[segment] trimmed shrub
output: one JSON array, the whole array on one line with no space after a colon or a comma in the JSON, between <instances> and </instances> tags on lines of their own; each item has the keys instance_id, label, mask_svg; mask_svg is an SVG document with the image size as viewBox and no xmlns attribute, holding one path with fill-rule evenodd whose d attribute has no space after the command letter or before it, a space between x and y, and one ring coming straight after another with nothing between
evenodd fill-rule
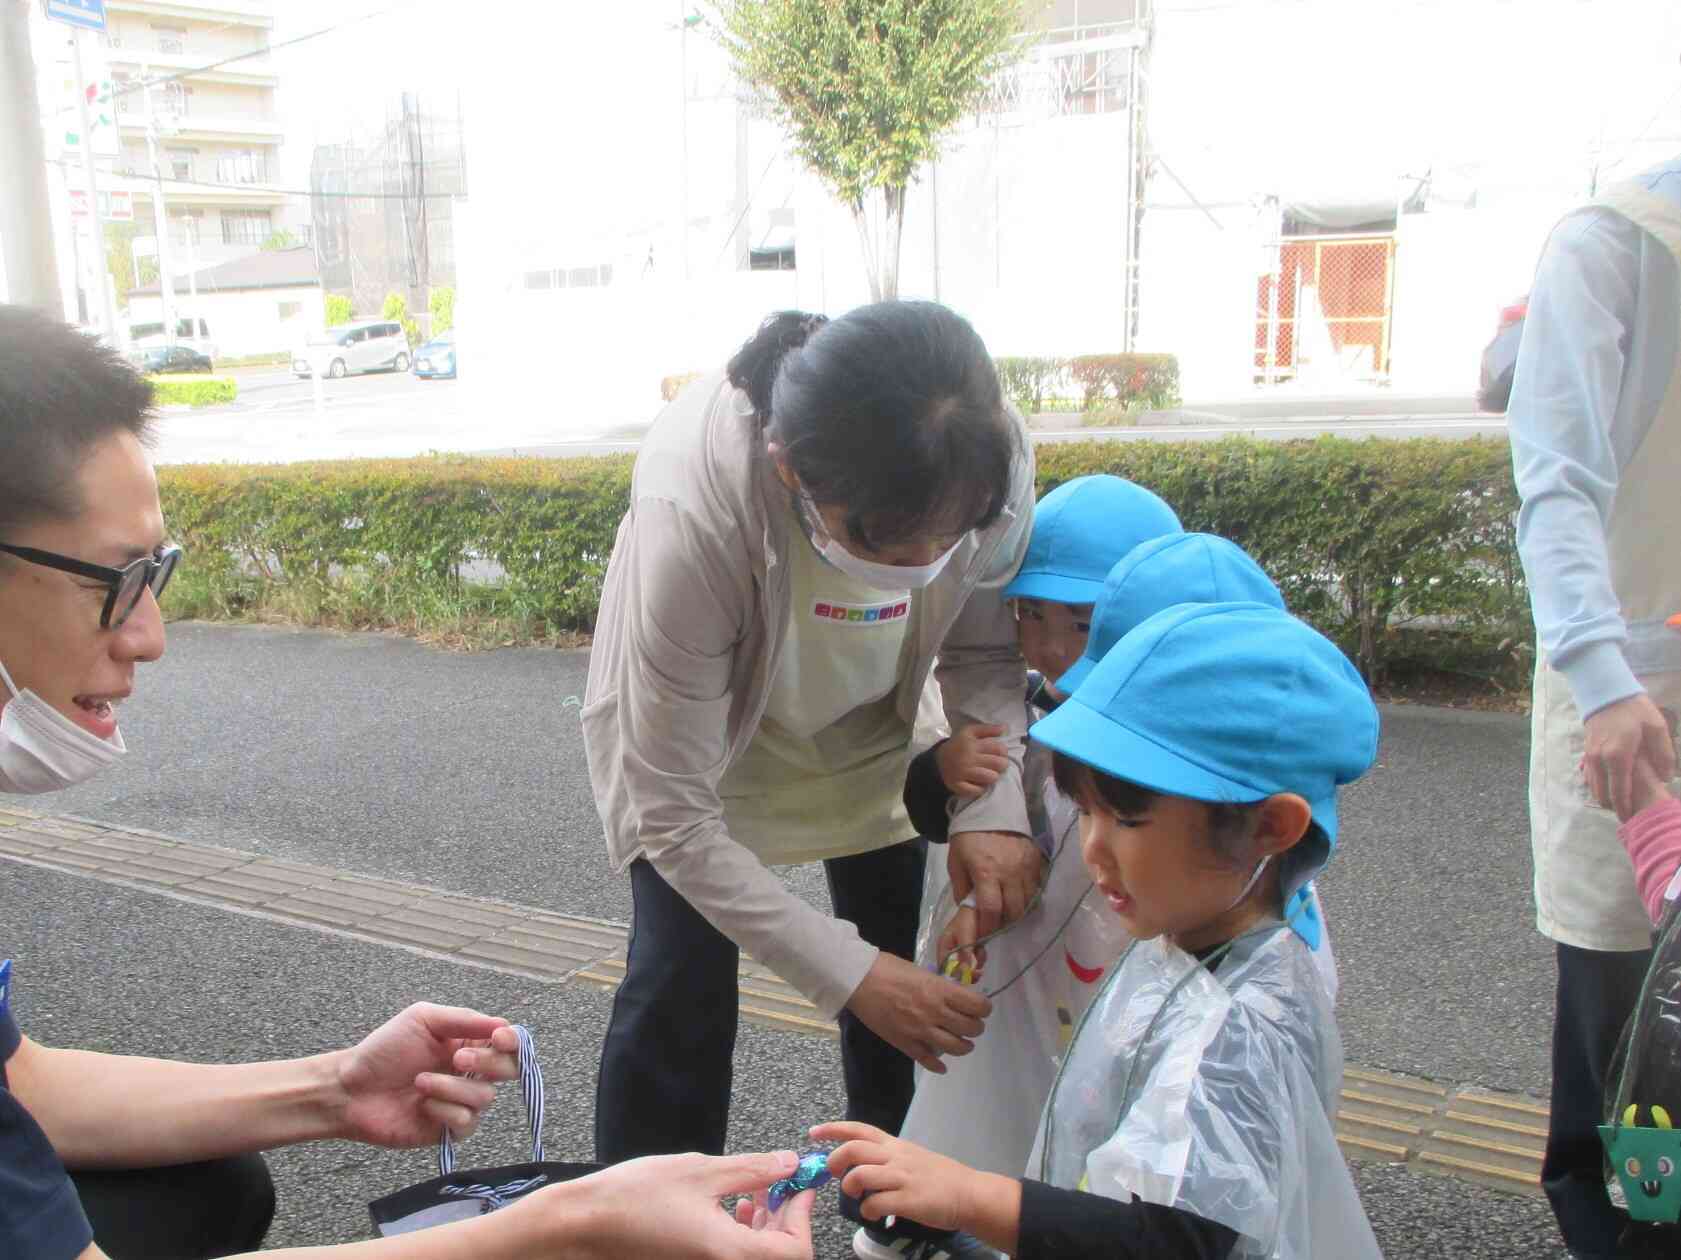
<instances>
[{"instance_id":1,"label":"trimmed shrub","mask_svg":"<svg viewBox=\"0 0 1681 1260\"><path fill-rule=\"evenodd\" d=\"M184 404L195 407L214 405L235 401L237 395L237 383L231 378L200 375L160 375L148 377L152 385L154 402L159 405Z\"/></svg>"},{"instance_id":2,"label":"trimmed shrub","mask_svg":"<svg viewBox=\"0 0 1681 1260\"><path fill-rule=\"evenodd\" d=\"M339 295L327 294L324 301L324 325L329 328L349 323L353 317L353 305L351 299Z\"/></svg>"},{"instance_id":3,"label":"trimmed shrub","mask_svg":"<svg viewBox=\"0 0 1681 1260\"><path fill-rule=\"evenodd\" d=\"M1055 357L1003 356L994 360L1004 394L1026 415L1042 411L1045 397L1051 394L1052 389L1062 384L1067 372L1069 359Z\"/></svg>"},{"instance_id":4,"label":"trimmed shrub","mask_svg":"<svg viewBox=\"0 0 1681 1260\"><path fill-rule=\"evenodd\" d=\"M1181 400L1178 361L1173 354L1132 354L1081 355L1068 361L1068 370L1075 383L1082 388L1085 409L1092 410L1107 403L1144 409L1163 409L1177 406Z\"/></svg>"},{"instance_id":5,"label":"trimmed shrub","mask_svg":"<svg viewBox=\"0 0 1681 1260\"><path fill-rule=\"evenodd\" d=\"M431 316L430 335L436 337L454 328L454 314L456 295L454 286L442 286L429 291L428 305Z\"/></svg>"},{"instance_id":6,"label":"trimmed shrub","mask_svg":"<svg viewBox=\"0 0 1681 1260\"><path fill-rule=\"evenodd\" d=\"M405 297L394 291L387 294L382 307L381 318L398 322L402 327L409 347L413 348L419 341L419 325L409 314Z\"/></svg>"},{"instance_id":7,"label":"trimmed shrub","mask_svg":"<svg viewBox=\"0 0 1681 1260\"><path fill-rule=\"evenodd\" d=\"M1037 449L1040 494L1075 476L1108 471L1149 486L1175 507L1187 529L1221 534L1244 546L1277 581L1291 609L1337 641L1374 683L1393 670L1425 666L1519 685L1532 658L1528 595L1516 549L1516 494L1506 442L1321 438L1283 442L1234 437L1215 442L1168 443L1100 441L1044 444ZM487 560L501 567L500 607L535 627L554 632L592 629L615 532L627 505L632 456L567 459L451 457L275 466L173 466L158 470L165 513L195 568L222 582L222 606L236 605L264 587L333 591L335 582L402 582L424 589L461 592L465 564Z\"/></svg>"}]
</instances>

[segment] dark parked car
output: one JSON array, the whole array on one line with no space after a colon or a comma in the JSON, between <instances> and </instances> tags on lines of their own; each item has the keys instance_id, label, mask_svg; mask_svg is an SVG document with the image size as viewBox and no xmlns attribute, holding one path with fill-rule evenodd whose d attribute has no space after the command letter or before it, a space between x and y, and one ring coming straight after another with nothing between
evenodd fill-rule
<instances>
[{"instance_id":1,"label":"dark parked car","mask_svg":"<svg viewBox=\"0 0 1681 1260\"><path fill-rule=\"evenodd\" d=\"M453 332L446 332L421 346L415 353L413 371L418 378L455 378L457 374L456 346Z\"/></svg>"},{"instance_id":2,"label":"dark parked car","mask_svg":"<svg viewBox=\"0 0 1681 1260\"><path fill-rule=\"evenodd\" d=\"M158 346L141 349L130 356L130 361L144 373L150 374L171 373L211 372L213 368L211 357L189 347L179 345L175 346Z\"/></svg>"},{"instance_id":3,"label":"dark parked car","mask_svg":"<svg viewBox=\"0 0 1681 1260\"><path fill-rule=\"evenodd\" d=\"M1513 383L1513 376L1527 310L1527 294L1500 310L1495 334L1482 353L1478 400L1479 405L1484 411L1503 412L1507 409Z\"/></svg>"}]
</instances>

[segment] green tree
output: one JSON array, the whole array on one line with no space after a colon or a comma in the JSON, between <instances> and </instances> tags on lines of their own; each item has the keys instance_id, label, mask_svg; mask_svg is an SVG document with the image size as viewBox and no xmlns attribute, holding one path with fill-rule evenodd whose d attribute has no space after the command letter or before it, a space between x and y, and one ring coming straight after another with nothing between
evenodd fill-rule
<instances>
[{"instance_id":1,"label":"green tree","mask_svg":"<svg viewBox=\"0 0 1681 1260\"><path fill-rule=\"evenodd\" d=\"M453 285L434 288L430 291L428 305L432 316L431 335L437 336L452 329L454 325L455 291Z\"/></svg>"},{"instance_id":2,"label":"green tree","mask_svg":"<svg viewBox=\"0 0 1681 1260\"><path fill-rule=\"evenodd\" d=\"M411 348L417 343L419 334L417 322L410 317L405 297L394 291L387 294L381 312L381 319L398 321L402 326L407 340Z\"/></svg>"},{"instance_id":3,"label":"green tree","mask_svg":"<svg viewBox=\"0 0 1681 1260\"><path fill-rule=\"evenodd\" d=\"M979 103L991 79L1020 55L1024 0L713 0L720 22L716 29L739 77L762 98L770 114L786 128L800 157L851 210L863 249L873 299L896 298L906 189L920 166L938 156L943 135Z\"/></svg>"},{"instance_id":4,"label":"green tree","mask_svg":"<svg viewBox=\"0 0 1681 1260\"><path fill-rule=\"evenodd\" d=\"M272 232L260 245L260 250L270 252L293 248L301 243L293 233L286 229L279 229Z\"/></svg>"},{"instance_id":5,"label":"green tree","mask_svg":"<svg viewBox=\"0 0 1681 1260\"><path fill-rule=\"evenodd\" d=\"M327 294L324 303L324 322L326 327L335 327L349 322L354 316L352 300L341 295Z\"/></svg>"}]
</instances>

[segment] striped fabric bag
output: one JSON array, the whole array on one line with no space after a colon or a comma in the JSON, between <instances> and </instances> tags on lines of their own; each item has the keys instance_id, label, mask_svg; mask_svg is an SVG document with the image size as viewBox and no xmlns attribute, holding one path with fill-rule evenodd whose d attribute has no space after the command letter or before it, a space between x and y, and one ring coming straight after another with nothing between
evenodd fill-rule
<instances>
[{"instance_id":1,"label":"striped fabric bag","mask_svg":"<svg viewBox=\"0 0 1681 1260\"><path fill-rule=\"evenodd\" d=\"M447 1128L442 1132L438 1154L438 1175L430 1180L393 1193L369 1204L375 1232L381 1237L402 1234L493 1212L544 1186L588 1175L603 1167L597 1164L545 1161L543 1140L544 1088L541 1068L529 1029L516 1025L522 1093L531 1135L530 1162L458 1171L454 1149Z\"/></svg>"}]
</instances>

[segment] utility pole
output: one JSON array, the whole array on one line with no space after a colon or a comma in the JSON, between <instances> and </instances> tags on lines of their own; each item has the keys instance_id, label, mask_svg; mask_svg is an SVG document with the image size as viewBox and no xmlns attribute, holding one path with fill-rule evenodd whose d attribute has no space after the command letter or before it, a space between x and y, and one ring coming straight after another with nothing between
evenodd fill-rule
<instances>
[{"instance_id":1,"label":"utility pole","mask_svg":"<svg viewBox=\"0 0 1681 1260\"><path fill-rule=\"evenodd\" d=\"M71 32L78 97L80 141L89 200L89 211L93 230L94 254L94 284L98 291L102 327L108 346L120 349L121 345L108 279L107 246L103 216L100 212L93 151L93 144L82 55L82 31L74 28Z\"/></svg>"},{"instance_id":2,"label":"utility pole","mask_svg":"<svg viewBox=\"0 0 1681 1260\"><path fill-rule=\"evenodd\" d=\"M46 163L34 65L30 45L27 5L17 0L0 0L0 116L7 119L0 141L0 263L11 303L33 307L60 318L64 315L62 293L58 281L46 177Z\"/></svg>"},{"instance_id":3,"label":"utility pole","mask_svg":"<svg viewBox=\"0 0 1681 1260\"><path fill-rule=\"evenodd\" d=\"M162 169L157 154L157 120L152 106L151 71L149 66L142 66L145 123L148 157L155 178L154 215L157 244L160 293L166 346L174 347L177 335L169 254L169 223L164 193Z\"/></svg>"}]
</instances>

